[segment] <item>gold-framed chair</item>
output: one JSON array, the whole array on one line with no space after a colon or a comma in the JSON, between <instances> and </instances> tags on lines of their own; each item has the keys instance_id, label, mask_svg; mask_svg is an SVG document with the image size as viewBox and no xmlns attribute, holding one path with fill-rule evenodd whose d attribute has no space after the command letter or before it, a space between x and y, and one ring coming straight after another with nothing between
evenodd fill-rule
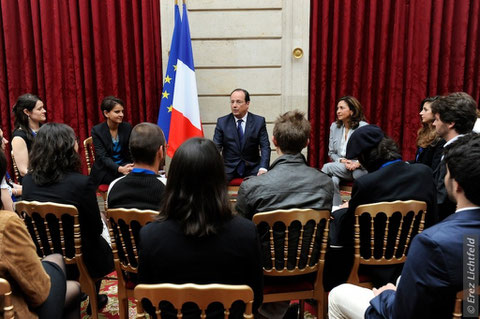
<instances>
[{"instance_id":1,"label":"gold-framed chair","mask_svg":"<svg viewBox=\"0 0 480 319\"><path fill-rule=\"evenodd\" d=\"M62 255L66 264L76 264L80 275L79 280L81 288L89 297L92 313L92 318L98 318L98 303L95 282L103 278L92 278L89 274L83 259L81 244L81 235L78 212L76 206L55 203L51 202L25 201L18 201L15 206L16 213L23 218L36 247L38 255L40 259L55 252Z\"/></svg>"},{"instance_id":2,"label":"gold-framed chair","mask_svg":"<svg viewBox=\"0 0 480 319\"><path fill-rule=\"evenodd\" d=\"M128 298L134 298L133 290L136 283L130 279L126 278L125 274L130 273L137 274L138 266L138 256L137 249L138 235L140 228L152 221L158 216L159 212L150 210L127 209L118 208L116 209L107 209L107 217L109 221L109 230L112 243L112 247L115 269L117 273L118 285L119 317L122 319L128 319Z\"/></svg>"},{"instance_id":3,"label":"gold-framed chair","mask_svg":"<svg viewBox=\"0 0 480 319\"><path fill-rule=\"evenodd\" d=\"M15 182L21 184L20 181L20 173L16 164L15 157L14 159L13 149L10 154L11 154L12 164L14 171Z\"/></svg>"},{"instance_id":4,"label":"gold-framed chair","mask_svg":"<svg viewBox=\"0 0 480 319\"><path fill-rule=\"evenodd\" d=\"M92 166L95 161L95 153L92 136L86 138L83 142L84 149L85 159L87 166L88 174L90 174ZM97 191L102 197L104 201L104 209L106 212L107 208L107 197L109 184L102 184L98 186Z\"/></svg>"},{"instance_id":5,"label":"gold-framed chair","mask_svg":"<svg viewBox=\"0 0 480 319\"><path fill-rule=\"evenodd\" d=\"M454 310L452 315L452 319L463 318L463 303L464 297L465 295L469 295L471 292L467 290L462 290L458 292L457 293L455 299ZM479 300L480 292L480 286L477 286L476 289L475 295L477 296L477 300Z\"/></svg>"},{"instance_id":6,"label":"gold-framed chair","mask_svg":"<svg viewBox=\"0 0 480 319\"><path fill-rule=\"evenodd\" d=\"M315 299L317 303L317 312L319 319L326 316L326 294L323 287L323 272L328 238L330 215L330 211L326 210L298 209L289 210L277 210L268 212L258 213L253 216L253 221L256 225L262 240L264 259L264 273L265 279L275 277L271 284L265 282L264 291L264 303L281 301L300 300L300 310L303 317L304 299ZM282 277L289 277L298 276L294 284L290 283L275 283L275 279L282 281Z\"/></svg>"},{"instance_id":7,"label":"gold-framed chair","mask_svg":"<svg viewBox=\"0 0 480 319\"><path fill-rule=\"evenodd\" d=\"M201 310L201 318L206 318L205 310L207 309L208 305L214 302L219 302L225 307L225 318L228 318L230 308L235 301L240 300L244 302L246 306L243 318L253 318L252 309L254 292L248 285L236 285L214 284L199 285L190 283L181 285L169 284L140 284L135 287L134 295L137 300L137 318L145 318L145 313L142 306L142 299L148 299L155 307L162 301L169 301L177 311L177 317L180 318L182 317L181 309L183 304L189 302L194 302Z\"/></svg>"},{"instance_id":8,"label":"gold-framed chair","mask_svg":"<svg viewBox=\"0 0 480 319\"><path fill-rule=\"evenodd\" d=\"M360 265L396 265L404 263L407 257L407 252L413 237L423 231L427 204L422 201L411 200L403 201L398 200L391 202L382 202L370 204L360 205L355 209L354 244L354 262L347 282L353 284L368 288L373 288L373 285L369 278L359 274ZM360 218L370 217L370 223L361 223Z\"/></svg>"},{"instance_id":9,"label":"gold-framed chair","mask_svg":"<svg viewBox=\"0 0 480 319\"><path fill-rule=\"evenodd\" d=\"M11 287L9 283L6 279L2 278L0 278L0 295L3 299L3 318L6 319L13 319L14 317L14 307L12 303L11 297L12 293Z\"/></svg>"}]
</instances>

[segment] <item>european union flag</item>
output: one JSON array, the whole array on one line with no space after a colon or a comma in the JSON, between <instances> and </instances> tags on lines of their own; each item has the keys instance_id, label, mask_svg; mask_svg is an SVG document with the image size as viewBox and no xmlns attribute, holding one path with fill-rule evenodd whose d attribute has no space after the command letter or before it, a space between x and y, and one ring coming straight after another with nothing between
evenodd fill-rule
<instances>
[{"instance_id":1,"label":"european union flag","mask_svg":"<svg viewBox=\"0 0 480 319\"><path fill-rule=\"evenodd\" d=\"M175 80L176 76L177 63L181 29L181 18L178 3L175 6L175 18L174 29L171 44L169 57L161 97L161 101L157 124L163 130L166 140L167 144L169 140L169 135L173 100Z\"/></svg>"}]
</instances>

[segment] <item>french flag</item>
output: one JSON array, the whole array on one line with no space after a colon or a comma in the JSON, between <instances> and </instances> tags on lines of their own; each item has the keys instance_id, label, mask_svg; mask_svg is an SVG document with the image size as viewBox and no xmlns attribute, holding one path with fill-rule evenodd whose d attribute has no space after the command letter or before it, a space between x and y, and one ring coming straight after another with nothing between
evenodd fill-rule
<instances>
[{"instance_id":1,"label":"french flag","mask_svg":"<svg viewBox=\"0 0 480 319\"><path fill-rule=\"evenodd\" d=\"M173 98L173 107L171 115L168 154L171 158L178 147L186 140L193 137L202 137L204 136L200 118L196 81L191 41L186 5L183 3L183 10L180 40L176 70L176 75Z\"/></svg>"}]
</instances>

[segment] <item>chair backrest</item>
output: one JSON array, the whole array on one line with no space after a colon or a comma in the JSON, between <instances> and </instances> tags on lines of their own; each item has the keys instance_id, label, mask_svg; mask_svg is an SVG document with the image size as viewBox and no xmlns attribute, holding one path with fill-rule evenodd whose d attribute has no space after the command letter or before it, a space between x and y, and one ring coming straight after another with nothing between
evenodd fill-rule
<instances>
[{"instance_id":1,"label":"chair backrest","mask_svg":"<svg viewBox=\"0 0 480 319\"><path fill-rule=\"evenodd\" d=\"M95 155L92 137L90 136L83 141L84 151L86 163L87 164L88 174L90 174L91 168L93 164L95 161Z\"/></svg>"},{"instance_id":2,"label":"chair backrest","mask_svg":"<svg viewBox=\"0 0 480 319\"><path fill-rule=\"evenodd\" d=\"M258 213L253 216L253 221L257 226L262 242L264 258L264 275L273 276L288 276L306 274L323 270L328 237L330 212L326 210L298 209L292 209L288 210L277 210L269 212ZM268 241L268 249L265 248Z\"/></svg>"},{"instance_id":3,"label":"chair backrest","mask_svg":"<svg viewBox=\"0 0 480 319\"><path fill-rule=\"evenodd\" d=\"M14 156L13 151L11 151L11 155L12 163L14 171L15 181L17 183L19 183L20 179L20 173L16 164Z\"/></svg>"},{"instance_id":4,"label":"chair backrest","mask_svg":"<svg viewBox=\"0 0 480 319\"><path fill-rule=\"evenodd\" d=\"M113 252L115 265L120 267L117 272L121 270L136 273L138 264L138 255L137 251L138 235L140 228L149 223L155 220L159 213L159 211L131 209L117 208L115 209L108 209L106 213L110 223L109 231L112 242L112 250Z\"/></svg>"},{"instance_id":5,"label":"chair backrest","mask_svg":"<svg viewBox=\"0 0 480 319\"><path fill-rule=\"evenodd\" d=\"M9 319L14 318L14 308L11 300L11 296L12 292L11 287L7 280L0 278L0 297L3 297L3 318L5 319Z\"/></svg>"},{"instance_id":6,"label":"chair backrest","mask_svg":"<svg viewBox=\"0 0 480 319\"><path fill-rule=\"evenodd\" d=\"M466 295L468 299L473 297L478 299L476 299L478 302L480 295L480 286L476 286L475 290L477 291L473 292L470 289L458 291L456 295L455 300L454 310L452 316L453 319L459 318L463 318L463 301Z\"/></svg>"},{"instance_id":7,"label":"chair backrest","mask_svg":"<svg viewBox=\"0 0 480 319\"><path fill-rule=\"evenodd\" d=\"M253 296L253 291L249 286L243 285L207 284L208 285L186 284L179 285L171 284L140 284L135 287L134 295L137 300L137 318L144 318L145 316L142 305L141 300L147 298L155 308L162 301L169 301L178 312L177 318L181 318L181 309L183 305L188 302L194 302L201 309L201 318L206 318L205 310L207 309L208 305L214 302L219 302L225 307L225 318L228 318L230 308L235 301L240 300L246 304L246 308L244 313L243 318L253 318L252 312Z\"/></svg>"},{"instance_id":8,"label":"chair backrest","mask_svg":"<svg viewBox=\"0 0 480 319\"><path fill-rule=\"evenodd\" d=\"M81 256L81 241L80 228L77 209L75 206L55 203L51 202L25 201L18 201L15 206L16 213L23 218L37 249L37 255L41 258L53 253L59 253L63 255L66 264L78 264Z\"/></svg>"},{"instance_id":9,"label":"chair backrest","mask_svg":"<svg viewBox=\"0 0 480 319\"><path fill-rule=\"evenodd\" d=\"M362 264L374 265L397 264L404 263L406 259L406 255L413 236L423 231L425 217L427 206L425 202L413 200L404 201L382 202L371 204L359 205L355 211L355 229L354 236L355 262Z\"/></svg>"}]
</instances>

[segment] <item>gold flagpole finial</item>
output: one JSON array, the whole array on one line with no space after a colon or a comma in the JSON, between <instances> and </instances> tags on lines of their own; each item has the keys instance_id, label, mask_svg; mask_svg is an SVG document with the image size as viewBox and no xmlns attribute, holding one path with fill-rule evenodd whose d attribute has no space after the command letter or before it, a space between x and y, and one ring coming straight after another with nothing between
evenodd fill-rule
<instances>
[{"instance_id":1,"label":"gold flagpole finial","mask_svg":"<svg viewBox=\"0 0 480 319\"><path fill-rule=\"evenodd\" d=\"M178 0L175 0L175 5L178 5Z\"/></svg>"}]
</instances>

